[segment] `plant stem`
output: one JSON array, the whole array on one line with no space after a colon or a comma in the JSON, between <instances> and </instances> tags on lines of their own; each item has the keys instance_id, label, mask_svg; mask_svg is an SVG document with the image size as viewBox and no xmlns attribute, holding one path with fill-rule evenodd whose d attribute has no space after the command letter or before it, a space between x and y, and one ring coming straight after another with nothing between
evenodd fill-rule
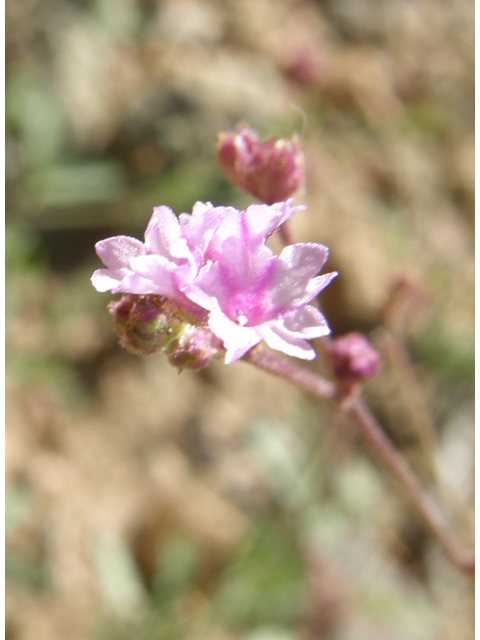
<instances>
[{"instance_id":1,"label":"plant stem","mask_svg":"<svg viewBox=\"0 0 480 640\"><path fill-rule=\"evenodd\" d=\"M348 413L355 423L363 439L368 445L375 459L401 487L405 495L415 509L425 528L437 541L442 547L452 562L463 571L468 572L475 571L474 554L464 550L454 535L443 520L442 516L434 504L424 492L417 478L404 459L398 452L365 403L361 398L356 398L349 407Z\"/></svg>"},{"instance_id":2,"label":"plant stem","mask_svg":"<svg viewBox=\"0 0 480 640\"><path fill-rule=\"evenodd\" d=\"M284 358L280 357L273 353L269 352L258 346L251 349L243 356L243 360L250 362L259 368L278 376L289 380L301 388L322 399L333 400L337 397L337 392L335 384L303 368Z\"/></svg>"},{"instance_id":3,"label":"plant stem","mask_svg":"<svg viewBox=\"0 0 480 640\"><path fill-rule=\"evenodd\" d=\"M398 381L398 388L403 397L405 406L409 412L411 420L411 426L418 438L419 443L426 458L431 475L435 478L437 474L434 454L437 445L435 429L423 394L418 380L401 337L392 333L388 329L384 329L379 332L378 340L381 350L388 361Z\"/></svg>"},{"instance_id":4,"label":"plant stem","mask_svg":"<svg viewBox=\"0 0 480 640\"><path fill-rule=\"evenodd\" d=\"M396 449L363 400L359 397L346 398L339 393L335 384L299 366L260 347L255 347L244 355L243 359L272 374L291 381L302 389L321 399L327 400L351 417L364 441L367 445L376 463L384 470L399 484L426 530L436 539L454 565L466 573L472 573L475 567L474 552L466 552L445 523L441 514L423 490L417 478L409 466Z\"/></svg>"}]
</instances>

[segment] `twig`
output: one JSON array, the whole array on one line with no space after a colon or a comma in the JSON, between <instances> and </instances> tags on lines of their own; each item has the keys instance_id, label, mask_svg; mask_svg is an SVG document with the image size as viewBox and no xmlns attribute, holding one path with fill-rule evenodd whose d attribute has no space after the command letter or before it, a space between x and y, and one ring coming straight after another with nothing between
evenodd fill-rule
<instances>
[{"instance_id":1,"label":"twig","mask_svg":"<svg viewBox=\"0 0 480 640\"><path fill-rule=\"evenodd\" d=\"M404 399L404 403L410 415L412 428L417 436L422 450L425 455L433 477L437 477L436 465L434 455L437 445L435 429L423 394L420 388L419 382L404 345L399 338L386 329L379 331L380 347L388 360L398 380L398 388Z\"/></svg>"},{"instance_id":2,"label":"twig","mask_svg":"<svg viewBox=\"0 0 480 640\"><path fill-rule=\"evenodd\" d=\"M304 368L300 367L289 360L285 359L265 350L262 347L258 346L246 352L242 359L252 363L259 368L278 376L289 380L304 390L309 392L319 398L333 401L337 396L336 386L331 382Z\"/></svg>"},{"instance_id":3,"label":"twig","mask_svg":"<svg viewBox=\"0 0 480 640\"><path fill-rule=\"evenodd\" d=\"M321 399L328 401L351 417L364 441L373 455L375 462L393 478L401 487L406 497L414 508L425 529L434 537L455 566L467 573L473 572L475 567L474 553L465 550L445 523L441 514L423 490L417 478L409 466L396 449L367 406L360 397L347 399L339 393L335 384L275 354L266 351L260 347L255 347L244 355L243 359L272 374L291 381L302 389Z\"/></svg>"},{"instance_id":4,"label":"twig","mask_svg":"<svg viewBox=\"0 0 480 640\"><path fill-rule=\"evenodd\" d=\"M444 522L442 516L434 504L424 492L417 478L407 463L399 454L392 443L374 417L370 410L361 398L355 398L348 409L348 414L354 421L364 441L368 444L369 448L378 464L390 474L402 488L405 495L415 509L425 528L437 541L454 564L464 572L473 572L475 567L474 554L464 550L455 536Z\"/></svg>"}]
</instances>

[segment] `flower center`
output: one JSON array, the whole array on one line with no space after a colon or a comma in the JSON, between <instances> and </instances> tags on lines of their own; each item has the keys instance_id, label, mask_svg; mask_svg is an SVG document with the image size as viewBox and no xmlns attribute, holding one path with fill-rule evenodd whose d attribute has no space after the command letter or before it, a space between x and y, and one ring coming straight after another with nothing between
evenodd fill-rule
<instances>
[{"instance_id":1,"label":"flower center","mask_svg":"<svg viewBox=\"0 0 480 640\"><path fill-rule=\"evenodd\" d=\"M243 327L244 326L247 324L248 320L248 318L243 314L241 313L237 315L237 321L239 325Z\"/></svg>"},{"instance_id":2,"label":"flower center","mask_svg":"<svg viewBox=\"0 0 480 640\"><path fill-rule=\"evenodd\" d=\"M235 297L231 302L227 311L227 316L241 327L248 326L254 326L262 322L263 318L265 312L263 302L260 296L242 293L235 296Z\"/></svg>"}]
</instances>

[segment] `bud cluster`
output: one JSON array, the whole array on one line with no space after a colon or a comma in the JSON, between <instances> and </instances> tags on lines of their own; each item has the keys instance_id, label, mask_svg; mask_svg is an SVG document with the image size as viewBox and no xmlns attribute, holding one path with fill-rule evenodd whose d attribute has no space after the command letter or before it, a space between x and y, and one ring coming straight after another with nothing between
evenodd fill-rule
<instances>
[{"instance_id":1,"label":"bud cluster","mask_svg":"<svg viewBox=\"0 0 480 640\"><path fill-rule=\"evenodd\" d=\"M219 343L208 328L192 324L188 315L172 301L162 296L128 294L117 302L112 302L109 306L110 313L113 315L115 328L120 338L121 346L138 355L148 355L159 352L165 352L172 364L181 370L185 368L198 369L205 367L217 351L214 342Z\"/></svg>"}]
</instances>

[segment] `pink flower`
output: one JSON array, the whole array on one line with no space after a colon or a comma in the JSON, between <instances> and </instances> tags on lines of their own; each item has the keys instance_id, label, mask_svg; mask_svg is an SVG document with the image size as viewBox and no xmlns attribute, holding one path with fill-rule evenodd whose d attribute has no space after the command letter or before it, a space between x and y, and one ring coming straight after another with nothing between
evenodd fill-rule
<instances>
[{"instance_id":1,"label":"pink flower","mask_svg":"<svg viewBox=\"0 0 480 640\"><path fill-rule=\"evenodd\" d=\"M278 257L264 244L269 236L294 213L305 207L294 207L289 200L271 205L252 205L244 211L201 203L195 205L192 214L181 214L179 220L167 206L156 207L145 233L145 243L123 235L98 242L95 249L108 268L96 270L91 281L98 290L146 295L151 294L166 297L189 315L190 323L208 327L224 344L227 364L234 361L263 339L273 348L301 358L310 359L316 355L307 340L328 334L330 330L324 317L316 307L309 304L337 273L317 276L327 258L328 249L321 244L301 243L286 247Z\"/></svg>"},{"instance_id":2,"label":"pink flower","mask_svg":"<svg viewBox=\"0 0 480 640\"><path fill-rule=\"evenodd\" d=\"M263 246L252 252L245 238L235 236L224 240L228 250L224 252L222 260L208 263L200 272L198 277L185 290L186 295L197 304L210 311L208 323L213 333L222 340L227 352L225 362L230 363L241 357L251 348L263 340L272 348L303 359L313 359L316 353L307 340L327 335L330 330L324 317L316 307L308 304L329 283L336 273L315 277L327 259L328 249L322 245L311 243L300 243L286 247L278 257L268 247Z\"/></svg>"},{"instance_id":3,"label":"pink flower","mask_svg":"<svg viewBox=\"0 0 480 640\"><path fill-rule=\"evenodd\" d=\"M284 200L294 194L305 182L304 155L297 141L274 138L260 144L256 132L245 124L239 124L232 133L219 133L217 144L217 158L219 165L227 177L234 185L263 202L270 204Z\"/></svg>"},{"instance_id":4,"label":"pink flower","mask_svg":"<svg viewBox=\"0 0 480 640\"><path fill-rule=\"evenodd\" d=\"M241 229L246 230L252 250L259 246L286 220L304 207L292 205L292 200L271 205L252 205L242 212L232 207L215 207L210 203L196 202L192 214L181 214L179 218L166 206L155 207L145 233L145 243L128 236L116 236L96 243L96 252L108 268L95 270L91 282L97 290L102 292L110 290L114 293L154 294L184 300L182 289L195 278L201 268L209 260L218 260L223 250L223 239L241 233Z\"/></svg>"}]
</instances>

